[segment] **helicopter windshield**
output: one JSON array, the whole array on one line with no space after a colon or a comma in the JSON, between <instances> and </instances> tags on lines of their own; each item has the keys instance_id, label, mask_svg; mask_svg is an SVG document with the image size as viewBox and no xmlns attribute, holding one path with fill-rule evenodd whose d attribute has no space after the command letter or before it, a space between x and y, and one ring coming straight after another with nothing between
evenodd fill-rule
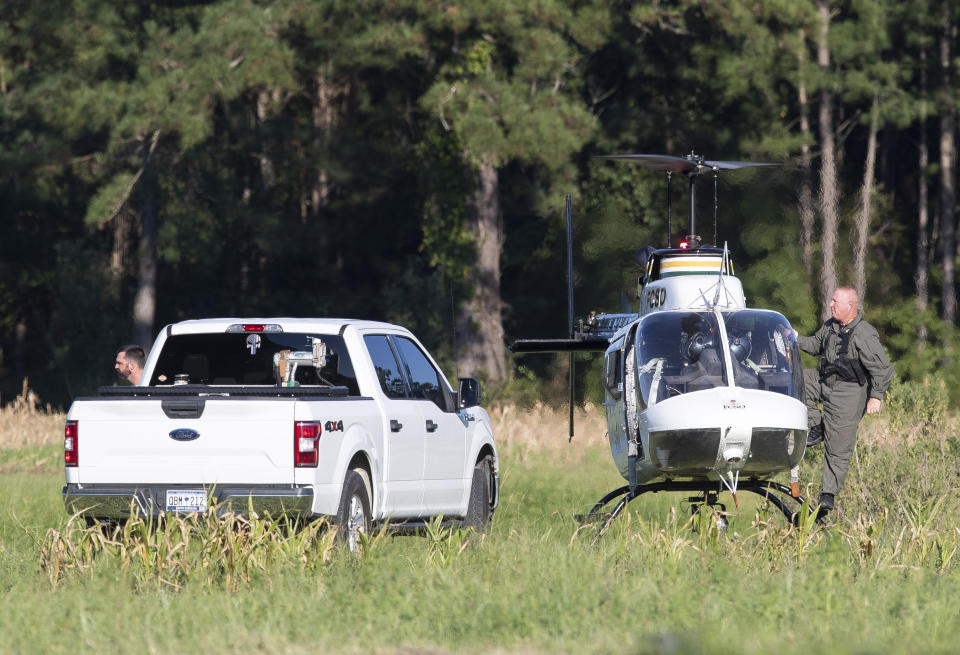
<instances>
[{"instance_id":1,"label":"helicopter windshield","mask_svg":"<svg viewBox=\"0 0 960 655\"><path fill-rule=\"evenodd\" d=\"M802 400L803 381L798 342L787 319L776 312L767 310L741 310L722 313L726 327L736 386L777 392Z\"/></svg>"},{"instance_id":2,"label":"helicopter windshield","mask_svg":"<svg viewBox=\"0 0 960 655\"><path fill-rule=\"evenodd\" d=\"M719 324L711 311L663 312L645 316L637 330L636 341L637 404L640 409L674 396L729 385ZM797 343L787 320L780 313L764 310L740 310L722 313L727 335L735 386L776 392L802 400L802 374Z\"/></svg>"},{"instance_id":3,"label":"helicopter windshield","mask_svg":"<svg viewBox=\"0 0 960 655\"><path fill-rule=\"evenodd\" d=\"M666 312L648 315L643 320L638 328L636 339L638 386L638 407L642 409L658 401L681 394L728 385L717 321L710 311L692 312Z\"/></svg>"}]
</instances>

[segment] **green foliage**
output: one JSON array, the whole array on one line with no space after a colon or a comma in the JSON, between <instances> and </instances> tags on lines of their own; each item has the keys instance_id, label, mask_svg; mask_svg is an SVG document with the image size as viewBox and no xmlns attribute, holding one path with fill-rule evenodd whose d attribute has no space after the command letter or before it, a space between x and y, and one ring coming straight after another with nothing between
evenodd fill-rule
<instances>
[{"instance_id":1,"label":"green foliage","mask_svg":"<svg viewBox=\"0 0 960 655\"><path fill-rule=\"evenodd\" d=\"M89 225L101 226L119 213L127 200L134 184L135 178L133 173L127 172L121 172L116 175L97 190L95 194L90 200L84 222Z\"/></svg>"},{"instance_id":2,"label":"green foliage","mask_svg":"<svg viewBox=\"0 0 960 655\"><path fill-rule=\"evenodd\" d=\"M437 267L451 280L464 280L474 247L472 235L467 228L466 215L466 202L471 188L467 171L463 161L462 145L456 133L434 129L427 132L417 148L417 162L421 170L429 170L432 174L422 177L424 205L422 222L423 240L421 250L427 257L430 265Z\"/></svg>"},{"instance_id":3,"label":"green foliage","mask_svg":"<svg viewBox=\"0 0 960 655\"><path fill-rule=\"evenodd\" d=\"M931 307L919 312L915 298L909 297L867 308L867 317L880 331L884 345L899 377L905 381L923 385L944 383L950 404L954 406L960 401L960 370L950 365L951 351L955 352L960 345L956 331L949 328ZM926 339L920 339L921 331L926 332Z\"/></svg>"},{"instance_id":4,"label":"green foliage","mask_svg":"<svg viewBox=\"0 0 960 655\"><path fill-rule=\"evenodd\" d=\"M942 323L942 229L931 232L930 306L920 312L915 305L917 179L929 181L931 224L938 224L938 166L917 172L920 134L937 144L938 116L955 99L937 61L945 5L927 0L831 3L831 68L824 71L815 59L819 19L814 2L681 0L623 7L587 0L526 3L472 0L442 6L416 1L223 0L161 4L60 1L12 4L0 19L0 220L0 391L8 398L28 375L43 398L65 405L73 394L113 380L102 352L132 338L132 304L138 288L140 218L149 199L158 209L156 324L210 314L333 314L404 321L439 352L446 370L456 370L449 327L451 301L471 296L469 271L475 236L466 227L478 161L496 164L505 238L501 257L504 330L511 336L558 336L566 331L564 194L574 199L577 312L624 310L636 301L634 253L647 244L666 246L663 178L640 168L589 159L593 154L619 152L701 153L713 158L795 162L804 144L819 152L815 136L801 132L801 87L814 125L821 87L834 90L840 141L841 241L850 228L861 184L870 106L876 96L883 137L868 255L867 317L878 325L901 378L909 383L939 372L954 404L960 402L960 371L951 361L959 347L954 329ZM751 305L775 308L806 334L817 326L819 225L815 225L814 264L808 272L802 264L796 201L799 173L789 165L780 171L736 172L720 178L720 242L728 242ZM526 358L519 377L551 380L560 369L553 360ZM674 179L673 236L686 226L686 189ZM712 212L710 193L700 185L699 226ZM836 263L842 277L851 278L851 254L841 251ZM592 371L579 388L597 389Z\"/></svg>"},{"instance_id":5,"label":"green foliage","mask_svg":"<svg viewBox=\"0 0 960 655\"><path fill-rule=\"evenodd\" d=\"M594 120L577 96L576 70L583 53L581 44L567 32L568 26L575 17L562 3L552 3L547 11L487 2L466 2L457 7L457 11L435 16L437 28L452 39L453 49L442 51L438 79L423 97L422 104L448 128L457 131L472 164L488 161L499 167L513 160L542 164L551 169L561 168L584 144L594 129ZM583 42L598 43L598 39L577 32ZM602 30L603 26L595 19L593 26Z\"/></svg>"},{"instance_id":6,"label":"green foliage","mask_svg":"<svg viewBox=\"0 0 960 655\"><path fill-rule=\"evenodd\" d=\"M947 429L947 412L949 404L949 397L945 381L941 376L936 375L917 381L902 381L895 379L884 398L889 416L891 431L900 438L907 440L942 435Z\"/></svg>"}]
</instances>

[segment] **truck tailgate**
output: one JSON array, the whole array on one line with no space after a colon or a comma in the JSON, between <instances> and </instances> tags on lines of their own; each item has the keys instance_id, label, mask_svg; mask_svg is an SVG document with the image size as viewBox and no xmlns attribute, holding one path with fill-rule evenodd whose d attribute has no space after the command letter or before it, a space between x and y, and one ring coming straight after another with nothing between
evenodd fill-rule
<instances>
[{"instance_id":1,"label":"truck tailgate","mask_svg":"<svg viewBox=\"0 0 960 655\"><path fill-rule=\"evenodd\" d=\"M68 418L78 421L78 453L77 482L81 484L127 483L202 484L290 484L294 483L293 442L295 398L233 398L211 397L204 399L202 413L199 418L171 418L165 413L160 399L141 399L85 400L74 405Z\"/></svg>"}]
</instances>

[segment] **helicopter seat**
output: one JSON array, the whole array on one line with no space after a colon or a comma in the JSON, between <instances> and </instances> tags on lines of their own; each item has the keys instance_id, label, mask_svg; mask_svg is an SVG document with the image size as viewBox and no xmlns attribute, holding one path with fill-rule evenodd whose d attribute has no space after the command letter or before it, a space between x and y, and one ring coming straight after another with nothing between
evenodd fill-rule
<instances>
[{"instance_id":1,"label":"helicopter seat","mask_svg":"<svg viewBox=\"0 0 960 655\"><path fill-rule=\"evenodd\" d=\"M688 362L683 370L684 388L686 393L714 388L726 385L724 364L715 347L709 341L701 345L698 341L692 341L687 353Z\"/></svg>"},{"instance_id":2,"label":"helicopter seat","mask_svg":"<svg viewBox=\"0 0 960 655\"><path fill-rule=\"evenodd\" d=\"M710 389L718 387L725 386L725 383L722 376L706 375L701 375L686 383L686 392L692 392Z\"/></svg>"},{"instance_id":3,"label":"helicopter seat","mask_svg":"<svg viewBox=\"0 0 960 655\"><path fill-rule=\"evenodd\" d=\"M763 382L760 375L746 365L734 360L733 370L734 368L734 381L736 386L748 389L763 389Z\"/></svg>"},{"instance_id":4,"label":"helicopter seat","mask_svg":"<svg viewBox=\"0 0 960 655\"><path fill-rule=\"evenodd\" d=\"M751 360L759 370L757 374L760 385L760 389L789 395L792 384L792 380L786 358L780 353L774 338L766 337L754 344Z\"/></svg>"}]
</instances>

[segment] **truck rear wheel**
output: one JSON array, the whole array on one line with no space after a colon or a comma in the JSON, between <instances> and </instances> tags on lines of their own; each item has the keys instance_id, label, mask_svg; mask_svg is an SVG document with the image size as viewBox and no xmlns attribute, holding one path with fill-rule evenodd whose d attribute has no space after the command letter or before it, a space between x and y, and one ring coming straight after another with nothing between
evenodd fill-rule
<instances>
[{"instance_id":1,"label":"truck rear wheel","mask_svg":"<svg viewBox=\"0 0 960 655\"><path fill-rule=\"evenodd\" d=\"M466 516L464 518L464 526L479 531L484 530L491 516L491 491L490 487L492 478L489 459L484 459L474 467L469 503Z\"/></svg>"},{"instance_id":2,"label":"truck rear wheel","mask_svg":"<svg viewBox=\"0 0 960 655\"><path fill-rule=\"evenodd\" d=\"M358 535L367 533L371 520L370 502L365 484L361 475L356 470L349 470L346 475L344 482L340 505L336 521L338 528L338 540L342 543L346 544L351 552L358 553L360 546L360 539Z\"/></svg>"}]
</instances>

